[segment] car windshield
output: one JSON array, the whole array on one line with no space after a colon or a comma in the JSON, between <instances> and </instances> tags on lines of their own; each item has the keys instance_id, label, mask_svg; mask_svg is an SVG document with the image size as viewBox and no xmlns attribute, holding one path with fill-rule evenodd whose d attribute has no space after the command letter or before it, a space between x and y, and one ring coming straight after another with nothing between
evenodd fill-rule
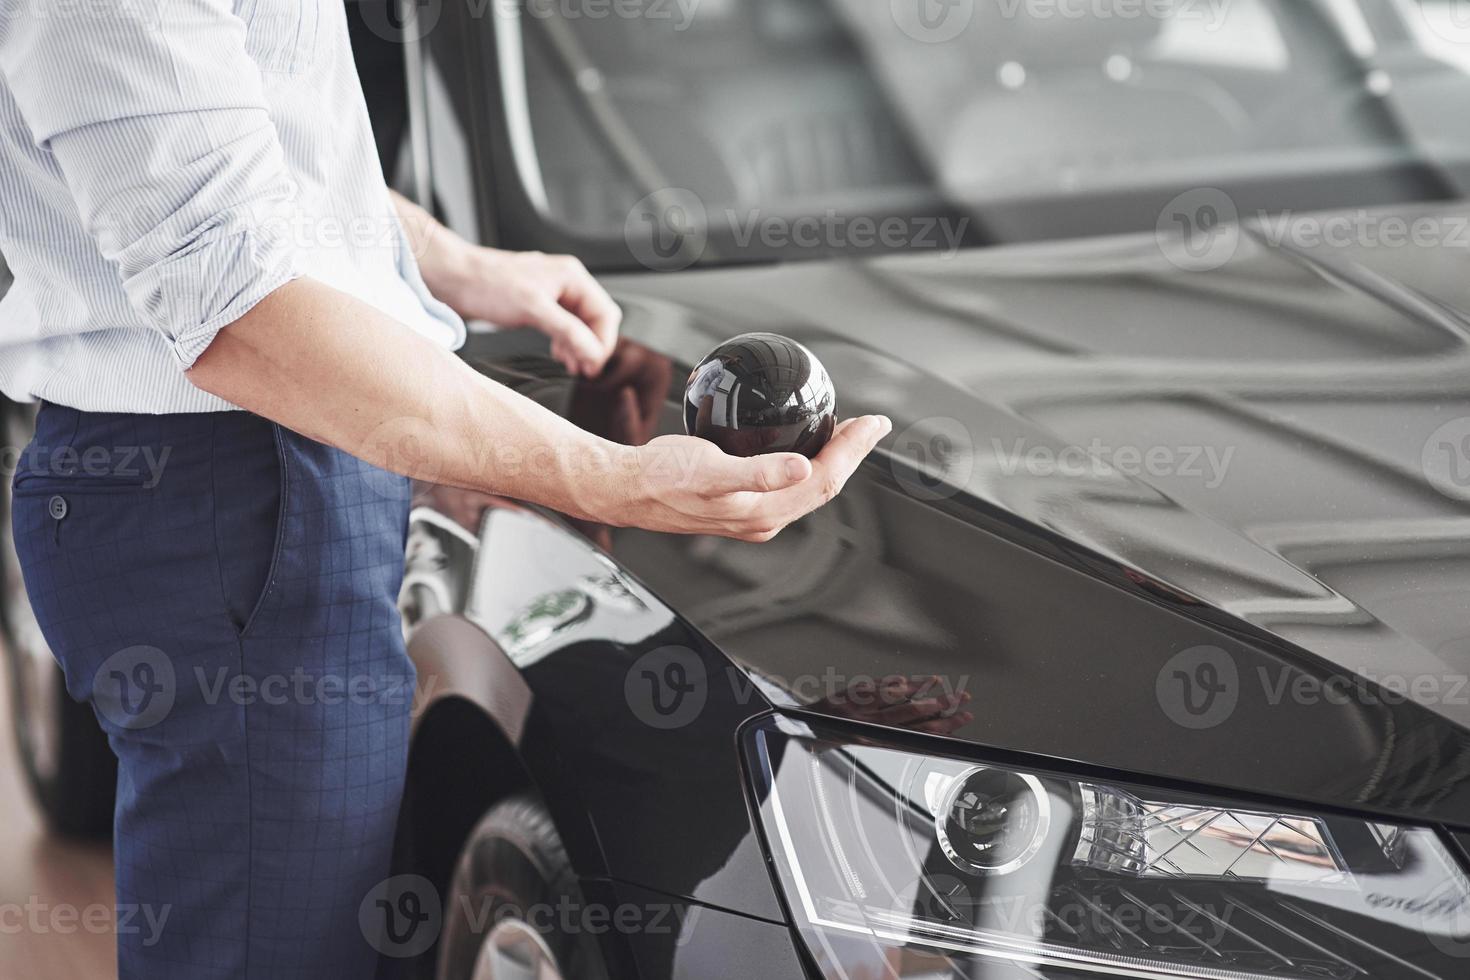
<instances>
[{"instance_id":1,"label":"car windshield","mask_svg":"<svg viewBox=\"0 0 1470 980\"><path fill-rule=\"evenodd\" d=\"M951 248L1153 229L1180 196L1207 189L1222 205L1189 217L1212 220L1260 213L1462 198L1470 167L1470 11L1461 0L532 0L496 21L498 61L522 190L548 222L577 236L625 241L634 254L659 254L670 229L701 236L700 261L805 257L874 249Z\"/></svg>"}]
</instances>

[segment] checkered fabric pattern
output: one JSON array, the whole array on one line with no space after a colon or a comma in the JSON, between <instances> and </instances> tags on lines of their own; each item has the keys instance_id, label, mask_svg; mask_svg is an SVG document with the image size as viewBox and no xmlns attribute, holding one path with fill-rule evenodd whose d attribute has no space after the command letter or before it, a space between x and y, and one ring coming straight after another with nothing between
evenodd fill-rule
<instances>
[{"instance_id":1,"label":"checkered fabric pattern","mask_svg":"<svg viewBox=\"0 0 1470 980\"><path fill-rule=\"evenodd\" d=\"M118 903L147 909L163 927L118 935L122 980L372 977L377 956L359 925L359 906L387 874L405 769L414 674L403 645L395 601L401 577L409 493L407 481L244 412L147 416L87 413L47 404L15 478L14 532L29 594L73 696L91 702L120 759L115 835Z\"/></svg>"}]
</instances>

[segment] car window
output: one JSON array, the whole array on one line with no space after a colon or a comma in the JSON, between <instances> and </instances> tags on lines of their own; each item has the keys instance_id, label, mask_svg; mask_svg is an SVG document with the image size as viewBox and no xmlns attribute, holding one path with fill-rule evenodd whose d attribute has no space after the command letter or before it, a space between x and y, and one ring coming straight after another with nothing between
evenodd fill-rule
<instances>
[{"instance_id":1,"label":"car window","mask_svg":"<svg viewBox=\"0 0 1470 980\"><path fill-rule=\"evenodd\" d=\"M496 19L496 30L514 34L519 59L502 60L501 71L516 74L505 90L527 121L517 159L547 221L603 240L659 234L658 223L633 220L650 195L676 195L676 213L713 243L701 259L781 258L914 245L920 217L943 218L953 224L930 244L978 245L1149 229L1169 199L1195 187L1225 188L1244 213L1461 197L1470 171L1470 127L1461 108L1470 98L1470 32L1449 0L997 0L928 5L849 0L622 0L597 17L571 5L533 0L519 17ZM885 218L901 222L896 240L876 233ZM871 234L858 236L857 219L867 219Z\"/></svg>"},{"instance_id":2,"label":"car window","mask_svg":"<svg viewBox=\"0 0 1470 980\"><path fill-rule=\"evenodd\" d=\"M1263 0L1234 0L1229 16L1214 21L1201 17L1175 17L1166 21L1149 49L1148 56L1162 63L1207 64L1266 72L1285 72L1290 61L1288 48Z\"/></svg>"}]
</instances>

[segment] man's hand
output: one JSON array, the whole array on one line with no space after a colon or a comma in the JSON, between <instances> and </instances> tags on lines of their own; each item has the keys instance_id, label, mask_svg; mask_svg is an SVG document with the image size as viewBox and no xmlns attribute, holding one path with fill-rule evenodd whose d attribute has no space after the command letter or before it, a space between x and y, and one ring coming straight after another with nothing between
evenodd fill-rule
<instances>
[{"instance_id":1,"label":"man's hand","mask_svg":"<svg viewBox=\"0 0 1470 980\"><path fill-rule=\"evenodd\" d=\"M890 425L886 418L871 416L844 422L815 461L790 452L745 458L729 456L704 439L668 435L634 448L599 437L477 372L458 357L356 298L309 279L298 279L279 288L219 334L187 374L192 383L239 406L382 467L418 479L543 504L576 519L679 533L707 533L761 542L833 497Z\"/></svg>"},{"instance_id":2,"label":"man's hand","mask_svg":"<svg viewBox=\"0 0 1470 980\"><path fill-rule=\"evenodd\" d=\"M617 338L622 312L576 257L529 252L520 253L476 247L463 260L458 274L434 293L466 318L486 320L504 327L531 327L551 338L551 355L573 375L597 376L611 354Z\"/></svg>"},{"instance_id":3,"label":"man's hand","mask_svg":"<svg viewBox=\"0 0 1470 980\"><path fill-rule=\"evenodd\" d=\"M576 257L535 252L512 252L470 244L437 222L426 211L394 193L392 199L430 292L465 318L485 320L502 327L531 327L551 338L551 354L573 375L596 376L614 349L622 312Z\"/></svg>"},{"instance_id":4,"label":"man's hand","mask_svg":"<svg viewBox=\"0 0 1470 980\"><path fill-rule=\"evenodd\" d=\"M754 542L769 541L786 526L835 497L864 458L891 429L891 422L883 416L867 416L841 422L827 445L813 461L794 453L775 453L746 458L730 456L706 440L686 436L666 435L635 449L636 468L620 499L594 504L608 522L661 531L714 534Z\"/></svg>"}]
</instances>

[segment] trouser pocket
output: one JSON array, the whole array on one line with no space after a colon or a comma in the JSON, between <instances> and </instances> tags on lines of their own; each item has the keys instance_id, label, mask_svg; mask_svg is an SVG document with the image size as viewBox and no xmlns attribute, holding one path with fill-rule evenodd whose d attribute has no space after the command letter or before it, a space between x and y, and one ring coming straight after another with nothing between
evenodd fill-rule
<instances>
[{"instance_id":1,"label":"trouser pocket","mask_svg":"<svg viewBox=\"0 0 1470 980\"><path fill-rule=\"evenodd\" d=\"M215 543L226 610L238 633L244 635L271 594L284 534L288 469L279 426L242 413L231 413L216 420L211 464Z\"/></svg>"},{"instance_id":2,"label":"trouser pocket","mask_svg":"<svg viewBox=\"0 0 1470 980\"><path fill-rule=\"evenodd\" d=\"M36 437L18 459L12 511L14 538L32 605L52 647L67 669L69 687L78 698L87 697L94 654L104 657L121 647L96 622L113 623L118 635L136 631L159 639L212 620L228 640L240 636L268 593L280 538L283 464L275 425L244 412L149 416L108 413L86 413L47 404L38 416Z\"/></svg>"}]
</instances>

